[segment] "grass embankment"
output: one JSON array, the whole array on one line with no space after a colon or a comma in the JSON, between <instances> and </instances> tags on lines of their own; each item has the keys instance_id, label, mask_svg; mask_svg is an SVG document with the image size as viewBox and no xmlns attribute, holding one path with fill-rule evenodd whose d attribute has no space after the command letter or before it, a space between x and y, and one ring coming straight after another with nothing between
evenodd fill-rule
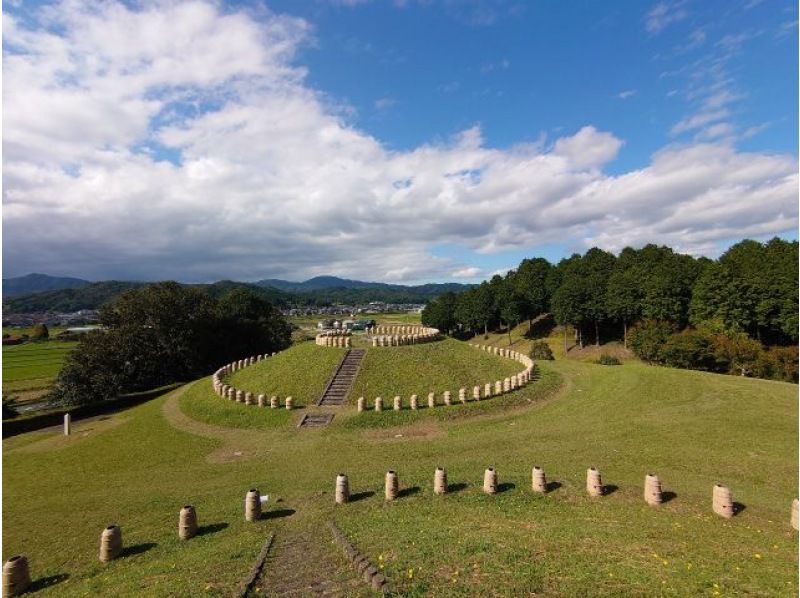
<instances>
[{"instance_id":1,"label":"grass embankment","mask_svg":"<svg viewBox=\"0 0 800 598\"><path fill-rule=\"evenodd\" d=\"M3 347L2 352L3 358L2 379L4 395L12 395L18 400L33 400L45 393L53 384L67 355L73 350L77 343L73 342L51 341L43 341Z\"/></svg>"},{"instance_id":2,"label":"grass embankment","mask_svg":"<svg viewBox=\"0 0 800 598\"><path fill-rule=\"evenodd\" d=\"M329 539L323 522L333 517L371 560L383 563L399 593L410 596L543 595L734 595L794 596L797 592L797 536L788 525L790 503L797 493L797 391L795 385L629 364L613 368L559 360L541 365L544 379L551 374L566 380L565 392L520 411L444 422L431 419L391 430L349 431L339 414L328 428L302 431L290 426L255 430L214 428L195 422L183 427L215 440L176 430L164 419L162 398L80 429L69 438L46 432L22 435L3 441L3 559L16 552L30 556L34 578L68 573L69 579L40 592L41 596L115 595L120 596L227 595L246 574L270 529L285 537L293 527L318 531L321 542ZM246 525L241 514L244 492L253 485L272 495L271 507L293 515ZM126 544L137 549L107 566L96 562L99 532L110 522L121 523ZM731 521L711 515L711 487L716 480L728 484L745 509ZM179 543L175 529L181 504L195 503L202 525L217 524L214 532ZM674 497L660 508L647 507L641 499L644 474L654 470ZM605 483L619 489L597 500L585 496L585 469L594 464L601 470ZM560 487L544 497L530 493L530 467L539 463ZM347 472L358 501L336 508L333 504L333 482L338 471ZM394 504L383 504L382 481L387 469L397 469L405 495ZM432 472L437 464L446 467L455 491L443 498L431 495ZM483 470L489 464L496 466L505 491L490 498L480 492ZM536 397L536 382L518 392L521 396ZM204 378L195 387L210 385Z\"/></svg>"}]
</instances>

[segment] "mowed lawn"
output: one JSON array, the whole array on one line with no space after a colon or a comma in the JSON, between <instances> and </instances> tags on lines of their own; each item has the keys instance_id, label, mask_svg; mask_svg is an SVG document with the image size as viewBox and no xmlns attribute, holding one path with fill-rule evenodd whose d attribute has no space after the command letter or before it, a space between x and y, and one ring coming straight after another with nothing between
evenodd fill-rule
<instances>
[{"instance_id":1,"label":"mowed lawn","mask_svg":"<svg viewBox=\"0 0 800 598\"><path fill-rule=\"evenodd\" d=\"M66 357L76 346L77 342L49 341L43 341L3 347L2 352L3 357L2 378L4 393L29 391L45 389L51 386L61 368Z\"/></svg>"},{"instance_id":2,"label":"mowed lawn","mask_svg":"<svg viewBox=\"0 0 800 598\"><path fill-rule=\"evenodd\" d=\"M97 595L140 596L228 595L249 570L268 532L287 533L292 526L316 530L322 543L330 540L324 522L332 518L374 562L381 562L400 595L460 596L491 595L727 595L796 596L797 535L789 526L790 505L797 492L797 385L630 364L614 367L559 361L543 364L541 381L561 380L561 391L540 398L534 381L519 396L539 397L527 406L449 421L423 420L392 429L351 429L346 423L356 417L351 406L326 429L297 430L295 412L284 424L260 429L221 429L199 424L174 428L176 393L134 408L105 421L86 423L67 439L46 431L3 440L3 558L19 552L30 557L34 578L70 575L38 595L66 596ZM97 561L98 537L104 525L120 523L126 544L135 548L123 558L104 566ZM293 515L247 524L242 519L242 499L250 486L271 494L270 507ZM744 509L729 522L711 515L711 487L718 480L730 486ZM196 504L205 535L182 543L176 534L178 510L184 503ZM641 496L646 472L657 472L673 498L659 508L646 507ZM333 506L334 479L338 471L349 474L352 493L375 492L345 506ZM597 465L612 493L593 500L585 495L585 469ZM557 487L545 497L530 492L530 467L541 464ZM404 495L392 505L383 503L383 476L387 469L397 469ZM446 466L454 492L441 498L431 494L435 466ZM485 466L496 466L503 491L494 497L480 491Z\"/></svg>"},{"instance_id":3,"label":"mowed lawn","mask_svg":"<svg viewBox=\"0 0 800 598\"><path fill-rule=\"evenodd\" d=\"M421 403L426 403L428 392L436 392L437 403L442 403L442 392L450 391L454 402L458 402L459 388L467 388L468 396L472 396L473 386L480 385L483 392L484 383L491 382L494 390L494 382L518 373L525 369L524 365L514 360L489 354L466 344L452 339L445 339L441 341L406 346L369 348L363 362L350 394L350 402L354 403L358 397L363 396L371 406L376 396L383 397L384 405L391 409L393 396L400 396L407 406L411 394L417 394Z\"/></svg>"}]
</instances>

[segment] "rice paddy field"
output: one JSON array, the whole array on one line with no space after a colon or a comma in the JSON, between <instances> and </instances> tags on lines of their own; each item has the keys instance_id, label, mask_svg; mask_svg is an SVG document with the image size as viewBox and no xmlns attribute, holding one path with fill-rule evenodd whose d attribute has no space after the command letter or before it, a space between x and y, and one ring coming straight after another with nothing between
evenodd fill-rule
<instances>
[{"instance_id":1,"label":"rice paddy field","mask_svg":"<svg viewBox=\"0 0 800 598\"><path fill-rule=\"evenodd\" d=\"M20 400L31 400L37 398L51 387L67 356L78 343L73 342L53 341L43 341L3 347L2 352L3 361L2 374L3 394L15 396Z\"/></svg>"},{"instance_id":2,"label":"rice paddy field","mask_svg":"<svg viewBox=\"0 0 800 598\"><path fill-rule=\"evenodd\" d=\"M357 414L352 406L338 408L330 426L308 430L295 427L307 408L291 412L238 405L214 396L207 377L149 402L103 419L77 423L70 437L46 430L3 440L3 559L19 552L29 557L38 596L229 596L247 574L269 533L276 533L265 572L251 595L279 595L289 590L287 577L314 580L320 568L316 558L300 558L291 548L296 539L310 536L337 580L354 576L325 524L332 519L386 575L400 596L716 596L797 596L797 535L788 522L798 483L797 385L647 366L634 361L613 367L559 358L540 365L537 379L520 391L478 403L410 412ZM329 361L300 344L284 355L286 379L305 376L309 390L323 380ZM97 561L98 535L108 523L119 523L127 549L123 557L105 565ZM412 377L405 392L438 365L421 345L393 358ZM728 521L711 513L711 490L716 481L729 485L738 504L738 514ZM196 505L202 534L186 542L176 538L177 515L183 504ZM253 524L243 520L243 498L249 487L270 495L265 517ZM278 360L242 371L242 386L275 383ZM665 504L650 508L642 499L645 473L658 473L665 489ZM340 471L348 475L354 500L344 505L333 504L334 480ZM588 466L600 469L607 492L592 499L584 489ZM389 468L399 472L400 498L387 504L383 496L383 477ZM484 354L454 340L450 353L475 358L474 370L503 366L479 361ZM480 490L485 467L497 468L501 490L491 497ZM543 466L551 486L546 495L531 491L531 467ZM431 491L436 466L446 467L451 491L440 497ZM288 365L293 351L308 372Z\"/></svg>"}]
</instances>

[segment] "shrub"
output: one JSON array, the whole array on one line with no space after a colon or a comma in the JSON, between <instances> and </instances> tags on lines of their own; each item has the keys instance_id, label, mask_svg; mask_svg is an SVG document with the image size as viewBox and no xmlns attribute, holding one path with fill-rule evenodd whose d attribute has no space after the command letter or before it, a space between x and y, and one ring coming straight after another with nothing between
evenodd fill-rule
<instances>
[{"instance_id":1,"label":"shrub","mask_svg":"<svg viewBox=\"0 0 800 598\"><path fill-rule=\"evenodd\" d=\"M601 354L597 362L598 364L612 366L617 365L621 365L620 360L616 357L611 355L605 354Z\"/></svg>"},{"instance_id":2,"label":"shrub","mask_svg":"<svg viewBox=\"0 0 800 598\"><path fill-rule=\"evenodd\" d=\"M30 338L33 340L47 340L49 337L49 331L47 327L44 323L38 323L32 329Z\"/></svg>"},{"instance_id":3,"label":"shrub","mask_svg":"<svg viewBox=\"0 0 800 598\"><path fill-rule=\"evenodd\" d=\"M671 335L661 349L661 356L665 364L673 367L709 371L719 371L721 367L725 370L728 362L719 359L715 351L714 341L712 337L696 330L687 329L679 333Z\"/></svg>"},{"instance_id":4,"label":"shrub","mask_svg":"<svg viewBox=\"0 0 800 598\"><path fill-rule=\"evenodd\" d=\"M629 333L629 344L632 350L639 358L648 363L659 363L663 361L661 353L662 348L673 331L672 327L667 323L654 320L646 320L633 327Z\"/></svg>"},{"instance_id":5,"label":"shrub","mask_svg":"<svg viewBox=\"0 0 800 598\"><path fill-rule=\"evenodd\" d=\"M17 417L18 413L14 406L15 402L14 399L10 398L3 397L2 402L2 420L11 419Z\"/></svg>"},{"instance_id":6,"label":"shrub","mask_svg":"<svg viewBox=\"0 0 800 598\"><path fill-rule=\"evenodd\" d=\"M554 360L554 356L552 350L548 344L544 341L537 341L533 343L532 348L529 355L532 359L537 360Z\"/></svg>"}]
</instances>

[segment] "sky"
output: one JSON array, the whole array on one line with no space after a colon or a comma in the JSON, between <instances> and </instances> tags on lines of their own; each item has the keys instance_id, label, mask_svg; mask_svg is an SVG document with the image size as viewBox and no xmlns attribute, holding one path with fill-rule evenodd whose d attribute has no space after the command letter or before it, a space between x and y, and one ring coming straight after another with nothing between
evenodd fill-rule
<instances>
[{"instance_id":1,"label":"sky","mask_svg":"<svg viewBox=\"0 0 800 598\"><path fill-rule=\"evenodd\" d=\"M322 274L406 284L426 282L476 282L515 267L523 257L541 256L553 261L594 246L614 251L656 242L690 254L715 257L740 239L798 238L798 19L796 2L773 0L580 1L426 0L326 0L258 2L130 2L5 0L3 10L3 277L39 272L91 279L210 281L279 278L298 281Z\"/></svg>"}]
</instances>

